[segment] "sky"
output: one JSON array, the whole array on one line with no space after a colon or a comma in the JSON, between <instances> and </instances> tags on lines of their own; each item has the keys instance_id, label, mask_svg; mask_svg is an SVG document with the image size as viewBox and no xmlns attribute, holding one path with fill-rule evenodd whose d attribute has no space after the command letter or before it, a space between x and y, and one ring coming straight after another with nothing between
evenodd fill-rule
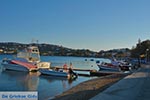
<instances>
[{"instance_id":1,"label":"sky","mask_svg":"<svg viewBox=\"0 0 150 100\"><path fill-rule=\"evenodd\" d=\"M139 38L143 41L149 39L150 37L150 0L0 0L0 42L12 42L27 43L31 43L32 39L38 40L40 44L41 43L46 43L50 44L61 45L65 47L76 49L89 49L95 51L114 49L121 48L132 48L132 46L135 46Z\"/></svg>"}]
</instances>

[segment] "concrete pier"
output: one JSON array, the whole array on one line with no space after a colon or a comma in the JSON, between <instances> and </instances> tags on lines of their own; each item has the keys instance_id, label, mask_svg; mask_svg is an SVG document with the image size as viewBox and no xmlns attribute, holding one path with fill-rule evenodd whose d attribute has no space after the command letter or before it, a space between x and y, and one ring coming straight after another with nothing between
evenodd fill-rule
<instances>
[{"instance_id":1,"label":"concrete pier","mask_svg":"<svg viewBox=\"0 0 150 100\"><path fill-rule=\"evenodd\" d=\"M150 65L145 65L136 72L126 77L110 87L104 91L100 93L94 97L89 100L150 100Z\"/></svg>"}]
</instances>

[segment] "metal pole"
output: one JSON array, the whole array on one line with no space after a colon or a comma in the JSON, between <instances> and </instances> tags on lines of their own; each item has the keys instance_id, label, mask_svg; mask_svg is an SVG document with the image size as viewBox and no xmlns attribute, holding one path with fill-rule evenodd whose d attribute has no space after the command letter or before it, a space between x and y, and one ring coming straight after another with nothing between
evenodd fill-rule
<instances>
[{"instance_id":1,"label":"metal pole","mask_svg":"<svg viewBox=\"0 0 150 100\"><path fill-rule=\"evenodd\" d=\"M146 58L148 64L148 59L149 61L148 57L148 53L149 49L146 49L146 56L147 60Z\"/></svg>"}]
</instances>

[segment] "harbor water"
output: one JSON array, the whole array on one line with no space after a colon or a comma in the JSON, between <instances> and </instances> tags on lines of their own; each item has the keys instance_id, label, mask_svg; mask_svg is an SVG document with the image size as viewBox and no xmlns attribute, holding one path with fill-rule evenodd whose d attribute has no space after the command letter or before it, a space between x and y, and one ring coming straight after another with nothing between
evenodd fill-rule
<instances>
[{"instance_id":1,"label":"harbor water","mask_svg":"<svg viewBox=\"0 0 150 100\"><path fill-rule=\"evenodd\" d=\"M82 82L89 80L96 77L91 77L79 76L77 79L73 80L69 80L65 78L56 77L52 76L46 76L40 75L40 72L22 72L6 70L0 65L0 91L37 91L39 100L46 100L55 96L62 93L63 92ZM98 70L96 63L97 60L104 60L106 59L94 58L76 57L71 57L53 56L41 56L41 61L44 61L51 62L51 67L59 66L63 66L64 62L65 63L69 64L72 63L73 67L76 68L90 69L94 69ZM0 55L0 61L5 58L12 58L15 56L11 55Z\"/></svg>"}]
</instances>

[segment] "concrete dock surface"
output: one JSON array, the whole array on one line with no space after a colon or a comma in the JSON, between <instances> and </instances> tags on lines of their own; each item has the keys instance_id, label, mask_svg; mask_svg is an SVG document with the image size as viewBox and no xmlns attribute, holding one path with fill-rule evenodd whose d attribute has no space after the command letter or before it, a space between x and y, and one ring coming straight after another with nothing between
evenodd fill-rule
<instances>
[{"instance_id":1,"label":"concrete dock surface","mask_svg":"<svg viewBox=\"0 0 150 100\"><path fill-rule=\"evenodd\" d=\"M113 85L105 90L105 91L102 92L90 99L91 100L150 100L150 65L145 65L143 66L137 71L130 75L129 75L123 79Z\"/></svg>"}]
</instances>

